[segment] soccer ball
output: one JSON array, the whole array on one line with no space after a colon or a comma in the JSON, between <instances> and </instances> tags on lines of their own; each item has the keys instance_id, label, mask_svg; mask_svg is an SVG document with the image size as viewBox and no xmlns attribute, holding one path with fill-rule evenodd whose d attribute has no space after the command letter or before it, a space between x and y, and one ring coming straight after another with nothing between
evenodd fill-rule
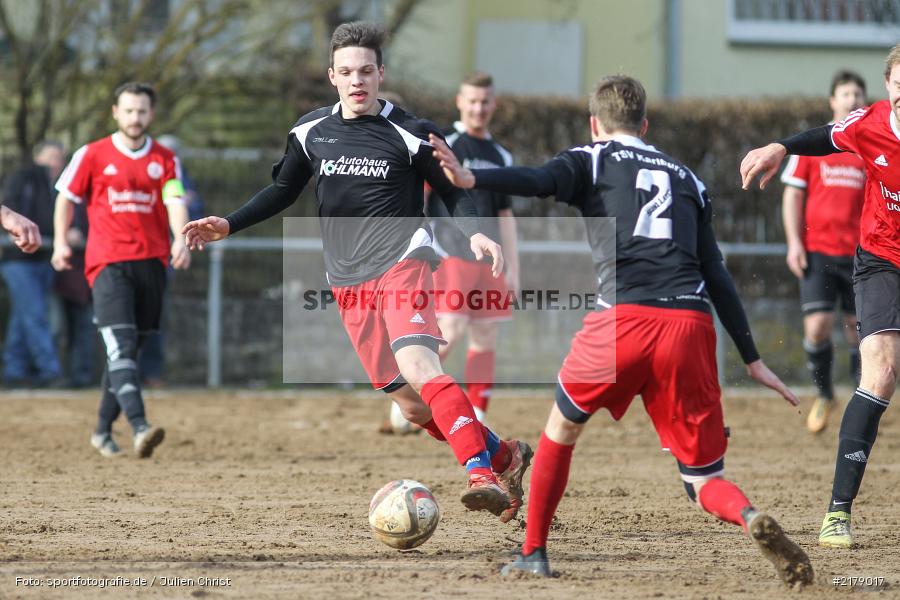
<instances>
[{"instance_id":1,"label":"soccer ball","mask_svg":"<svg viewBox=\"0 0 900 600\"><path fill-rule=\"evenodd\" d=\"M369 521L374 537L383 543L395 549L409 549L419 546L429 539L436 529L440 519L440 510L437 502L430 490L422 484L414 480L402 479L392 481L380 489L371 500L369 510Z\"/></svg>"},{"instance_id":2,"label":"soccer ball","mask_svg":"<svg viewBox=\"0 0 900 600\"><path fill-rule=\"evenodd\" d=\"M419 428L404 417L398 404L392 400L390 414L390 424L395 435L404 435L418 430Z\"/></svg>"}]
</instances>

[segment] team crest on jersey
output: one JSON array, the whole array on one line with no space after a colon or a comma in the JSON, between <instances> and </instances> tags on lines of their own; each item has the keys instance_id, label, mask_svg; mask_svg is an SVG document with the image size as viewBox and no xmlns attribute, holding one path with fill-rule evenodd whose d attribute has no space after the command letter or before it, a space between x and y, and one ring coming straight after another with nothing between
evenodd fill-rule
<instances>
[{"instance_id":1,"label":"team crest on jersey","mask_svg":"<svg viewBox=\"0 0 900 600\"><path fill-rule=\"evenodd\" d=\"M158 179L162 177L163 173L163 166L157 162L153 161L148 164L147 168L147 172L149 176L153 179Z\"/></svg>"}]
</instances>

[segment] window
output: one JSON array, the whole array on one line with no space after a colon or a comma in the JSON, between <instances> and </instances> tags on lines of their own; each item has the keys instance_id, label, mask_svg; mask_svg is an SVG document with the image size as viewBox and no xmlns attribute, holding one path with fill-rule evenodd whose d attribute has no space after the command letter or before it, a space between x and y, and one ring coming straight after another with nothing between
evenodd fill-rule
<instances>
[{"instance_id":1,"label":"window","mask_svg":"<svg viewBox=\"0 0 900 600\"><path fill-rule=\"evenodd\" d=\"M728 15L728 37L732 43L856 47L891 47L900 39L900 0L729 0Z\"/></svg>"}]
</instances>

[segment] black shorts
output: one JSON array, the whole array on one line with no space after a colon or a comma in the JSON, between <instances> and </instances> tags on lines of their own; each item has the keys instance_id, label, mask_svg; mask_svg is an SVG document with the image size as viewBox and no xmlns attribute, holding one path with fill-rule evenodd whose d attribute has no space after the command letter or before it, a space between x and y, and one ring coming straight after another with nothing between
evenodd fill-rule
<instances>
[{"instance_id":1,"label":"black shorts","mask_svg":"<svg viewBox=\"0 0 900 600\"><path fill-rule=\"evenodd\" d=\"M117 325L134 324L139 332L150 332L159 330L164 293L166 285L166 268L159 258L108 264L102 269L93 285L93 298L94 320L98 327L105 327Z\"/></svg>"},{"instance_id":2,"label":"black shorts","mask_svg":"<svg viewBox=\"0 0 900 600\"><path fill-rule=\"evenodd\" d=\"M855 305L853 281L853 257L831 256L816 252L808 252L807 257L807 267L800 282L801 308L804 315L819 312L830 312L834 310L838 301L843 312L851 314L855 312Z\"/></svg>"},{"instance_id":3,"label":"black shorts","mask_svg":"<svg viewBox=\"0 0 900 600\"><path fill-rule=\"evenodd\" d=\"M900 331L900 270L897 266L858 247L855 259L854 286L856 294L857 316L857 329L860 340L870 335L884 331Z\"/></svg>"}]
</instances>

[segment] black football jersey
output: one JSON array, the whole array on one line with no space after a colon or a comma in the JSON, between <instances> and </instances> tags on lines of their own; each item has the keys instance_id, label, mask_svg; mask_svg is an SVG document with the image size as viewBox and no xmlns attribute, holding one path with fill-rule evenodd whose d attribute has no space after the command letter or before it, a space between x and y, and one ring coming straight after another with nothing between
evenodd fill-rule
<instances>
[{"instance_id":1,"label":"black football jersey","mask_svg":"<svg viewBox=\"0 0 900 600\"><path fill-rule=\"evenodd\" d=\"M570 149L559 154L546 165L556 183L556 200L577 207L585 217L599 288L598 306L620 303L630 303L686 295L705 295L700 263L722 260L711 225L712 208L704 184L683 164L632 136L618 136L613 140ZM614 230L606 218L615 218Z\"/></svg>"},{"instance_id":2,"label":"black football jersey","mask_svg":"<svg viewBox=\"0 0 900 600\"><path fill-rule=\"evenodd\" d=\"M473 169L486 169L512 166L513 160L511 153L490 137L484 139L471 136L465 132L465 126L460 122L455 122L452 130L446 133L446 141L463 166ZM443 201L437 193L431 193L427 198L426 213L431 219L431 223L435 238L435 249L440 255L457 257L475 262L475 257L470 248L469 240L450 217ZM484 190L474 189L469 191L474 201L480 221L481 232L494 241L501 242L498 218L498 211L511 208L510 197L506 194ZM486 257L482 260L491 261L490 257Z\"/></svg>"},{"instance_id":3,"label":"black football jersey","mask_svg":"<svg viewBox=\"0 0 900 600\"><path fill-rule=\"evenodd\" d=\"M424 216L424 181L447 198L460 192L448 182L433 155L428 133L442 134L432 123L417 118L386 101L380 100L383 108L379 115L343 119L339 104L318 109L302 117L291 130L284 157L274 166L274 184L295 188L314 178L318 212L322 231L325 262L329 283L336 286L354 285L381 275L402 259L412 257L437 260L432 246L432 234Z\"/></svg>"}]
</instances>

